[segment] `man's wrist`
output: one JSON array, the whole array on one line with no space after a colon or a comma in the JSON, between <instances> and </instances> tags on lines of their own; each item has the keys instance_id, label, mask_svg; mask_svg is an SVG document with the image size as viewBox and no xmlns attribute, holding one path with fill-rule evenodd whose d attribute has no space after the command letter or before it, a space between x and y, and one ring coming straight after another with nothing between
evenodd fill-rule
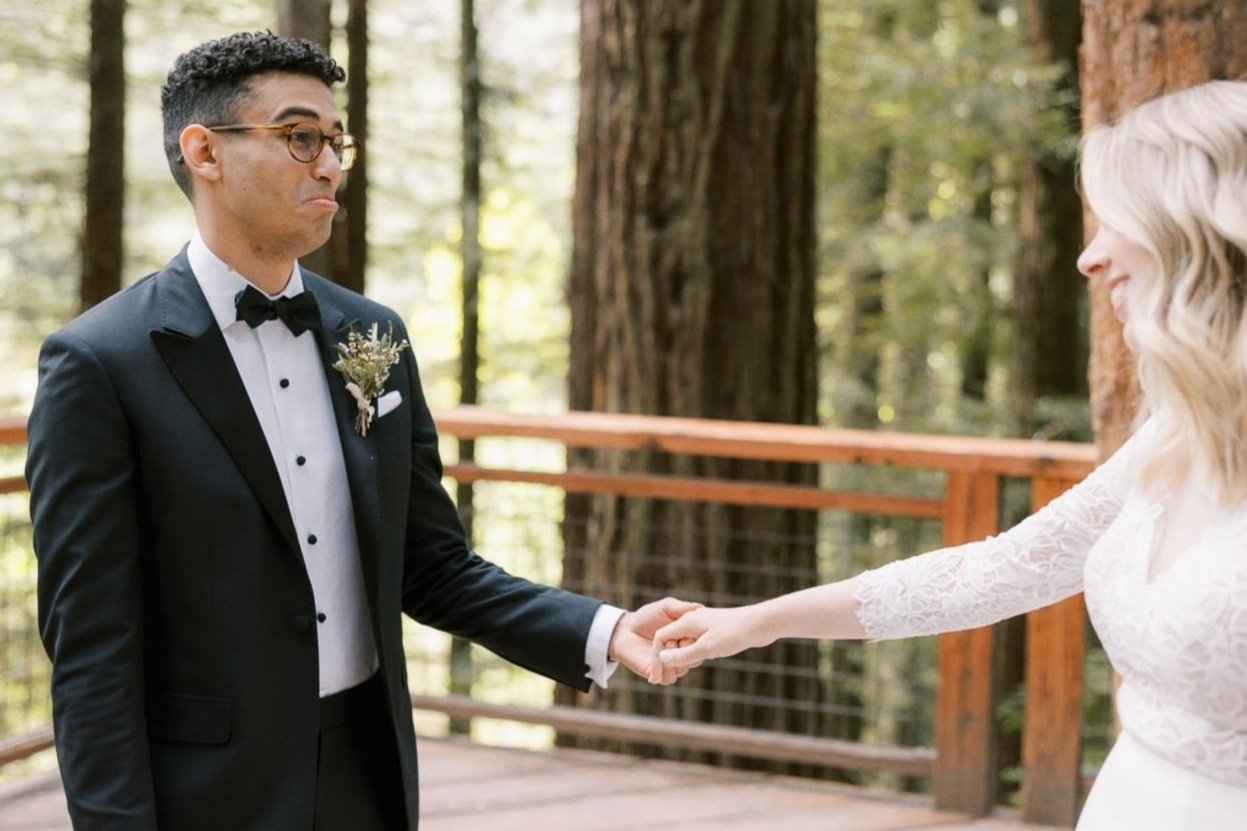
<instances>
[{"instance_id":1,"label":"man's wrist","mask_svg":"<svg viewBox=\"0 0 1247 831\"><path fill-rule=\"evenodd\" d=\"M617 663L610 654L615 632L620 622L626 614L625 610L604 603L598 609L592 622L586 644L585 654L586 676L599 686L605 688L611 676L617 667Z\"/></svg>"}]
</instances>

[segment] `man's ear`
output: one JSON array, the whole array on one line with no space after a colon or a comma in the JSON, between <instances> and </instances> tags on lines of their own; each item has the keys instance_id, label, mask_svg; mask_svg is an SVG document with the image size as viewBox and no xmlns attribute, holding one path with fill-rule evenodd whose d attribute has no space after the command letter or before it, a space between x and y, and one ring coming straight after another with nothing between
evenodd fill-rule
<instances>
[{"instance_id":1,"label":"man's ear","mask_svg":"<svg viewBox=\"0 0 1247 831\"><path fill-rule=\"evenodd\" d=\"M193 180L199 178L209 181L218 181L221 175L220 167L216 152L217 148L214 132L199 124L191 124L184 128L179 137L182 160L190 173Z\"/></svg>"}]
</instances>

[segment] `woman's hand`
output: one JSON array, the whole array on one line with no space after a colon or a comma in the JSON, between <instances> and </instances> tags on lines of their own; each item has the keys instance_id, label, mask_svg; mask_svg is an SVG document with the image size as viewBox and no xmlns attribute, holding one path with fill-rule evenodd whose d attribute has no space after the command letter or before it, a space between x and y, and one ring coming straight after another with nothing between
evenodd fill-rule
<instances>
[{"instance_id":1,"label":"woman's hand","mask_svg":"<svg viewBox=\"0 0 1247 831\"><path fill-rule=\"evenodd\" d=\"M653 657L651 667L665 667L671 670L688 670L707 660L732 655L749 648L767 645L774 641L760 632L756 605L734 608L719 608L705 607L691 611L656 631L652 647Z\"/></svg>"}]
</instances>

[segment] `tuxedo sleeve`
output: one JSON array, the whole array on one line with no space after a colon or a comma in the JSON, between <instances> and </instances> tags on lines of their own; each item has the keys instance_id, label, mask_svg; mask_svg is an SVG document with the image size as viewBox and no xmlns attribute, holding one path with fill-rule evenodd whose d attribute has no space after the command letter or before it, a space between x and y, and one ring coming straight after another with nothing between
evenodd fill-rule
<instances>
[{"instance_id":1,"label":"tuxedo sleeve","mask_svg":"<svg viewBox=\"0 0 1247 831\"><path fill-rule=\"evenodd\" d=\"M417 621L476 642L514 663L585 692L590 685L586 673L586 645L600 601L510 575L471 550L454 505L441 483L443 471L435 427L421 388L415 360L408 352L404 357L410 391L412 427L411 495L408 507L403 602L405 611Z\"/></svg>"},{"instance_id":2,"label":"tuxedo sleeve","mask_svg":"<svg viewBox=\"0 0 1247 831\"><path fill-rule=\"evenodd\" d=\"M38 570L38 613L41 638L52 663L51 687L56 747L73 827L78 831L155 831L156 823L145 716L142 659L143 631L138 500L136 496L136 448L120 401L103 365L86 344L62 331L46 340L39 359L39 385L29 421L27 473Z\"/></svg>"}]
</instances>

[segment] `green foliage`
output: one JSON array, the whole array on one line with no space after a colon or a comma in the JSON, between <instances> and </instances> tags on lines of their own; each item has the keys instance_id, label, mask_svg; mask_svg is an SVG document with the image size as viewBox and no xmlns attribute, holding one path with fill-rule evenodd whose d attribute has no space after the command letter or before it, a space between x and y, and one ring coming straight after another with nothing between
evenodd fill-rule
<instances>
[{"instance_id":1,"label":"green foliage","mask_svg":"<svg viewBox=\"0 0 1247 831\"><path fill-rule=\"evenodd\" d=\"M859 2L829 1L821 5L820 194L820 331L824 339L823 416L830 423L842 422L873 396L875 424L923 432L1009 433L1012 402L1007 383L1011 276L1019 245L1016 210L1020 174L1027 160L1043 153L1070 154L1075 141L1056 106L1061 103L1054 86L1063 69L1038 65L1027 47L1017 4L1002 1L993 11L972 0ZM961 400L959 384L963 362L975 339L987 337L992 359L989 396L984 403ZM865 289L877 292L883 313L873 320L854 319L849 310L861 299L862 281L852 279L865 270L881 275ZM881 371L868 390L845 369L876 355Z\"/></svg>"},{"instance_id":2,"label":"green foliage","mask_svg":"<svg viewBox=\"0 0 1247 831\"><path fill-rule=\"evenodd\" d=\"M1055 85L1064 69L1039 65L1027 46L1018 3L975 0L824 0L820 6L820 273L818 319L821 342L821 418L831 425L1006 436L1016 431L1012 385L1012 276L1020 244L1017 211L1021 175L1029 159L1046 155L1069 156L1076 146ZM930 686L932 642L921 639L890 644L886 654L871 654L865 678L891 680L880 689L861 691L862 700L878 710L866 721L864 739L904 744L931 741ZM845 575L940 545L932 524L832 515L824 517L825 532L838 539L832 572ZM893 471L829 470L829 486L913 493L921 478ZM963 383L979 352L986 355L985 395L967 396ZM1066 403L1045 409L1064 424L1078 422L1087 405ZM1002 730L1018 730L1017 692L1002 704Z\"/></svg>"},{"instance_id":3,"label":"green foliage","mask_svg":"<svg viewBox=\"0 0 1247 831\"><path fill-rule=\"evenodd\" d=\"M481 403L492 408L547 411L564 409L569 321L562 289L570 250L570 203L573 183L577 88L577 8L566 0L531 0L525 4L488 0L477 3L483 86L482 117L485 126L481 233L484 257L481 281ZM373 114L368 149L370 164L370 294L395 306L406 317L432 406L447 406L457 402L460 283L460 120L457 57L459 30L458 4L377 4L372 5Z\"/></svg>"}]
</instances>

